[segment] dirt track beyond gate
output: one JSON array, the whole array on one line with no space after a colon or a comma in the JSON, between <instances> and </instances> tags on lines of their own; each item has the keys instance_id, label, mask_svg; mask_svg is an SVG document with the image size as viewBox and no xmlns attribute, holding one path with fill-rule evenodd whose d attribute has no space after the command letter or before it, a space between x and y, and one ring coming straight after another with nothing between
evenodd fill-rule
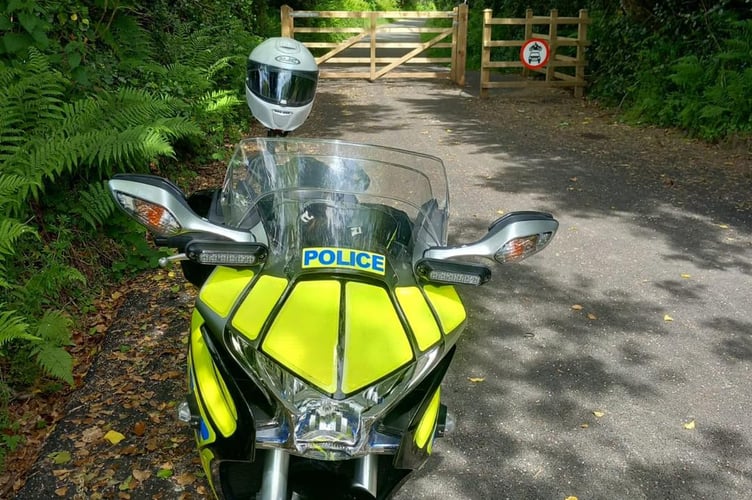
<instances>
[{"instance_id":1,"label":"dirt track beyond gate","mask_svg":"<svg viewBox=\"0 0 752 500\"><path fill-rule=\"evenodd\" d=\"M513 210L545 210L554 214L562 226L548 250L519 265L495 269L492 281L484 287L461 289L470 317L441 396L458 421L456 432L437 442L432 458L395 496L399 499L613 499L712 499L749 498L752 487L752 233L752 166L749 150L699 144L668 130L632 128L617 121L611 113L555 90L493 92L489 100L478 100L472 77L464 90L443 82L384 80L376 82L322 80L313 115L297 135L340 139L414 150L443 158L448 170L451 198L450 240L459 243L480 238L492 220ZM174 268L145 275L140 290L126 293L98 360L67 406L66 415L47 441L17 498L204 498L208 492L187 428L174 422L175 404L182 397L184 352L190 305L195 293ZM204 184L220 184L221 171L200 171ZM118 431L124 438L114 444L108 431Z\"/></svg>"}]
</instances>

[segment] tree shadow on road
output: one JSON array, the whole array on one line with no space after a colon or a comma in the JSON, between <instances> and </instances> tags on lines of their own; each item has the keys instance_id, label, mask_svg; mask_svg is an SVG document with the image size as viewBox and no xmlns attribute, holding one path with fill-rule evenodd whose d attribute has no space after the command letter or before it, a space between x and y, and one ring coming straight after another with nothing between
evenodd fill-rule
<instances>
[{"instance_id":1,"label":"tree shadow on road","mask_svg":"<svg viewBox=\"0 0 752 500\"><path fill-rule=\"evenodd\" d=\"M723 498L746 495L752 483L752 460L743 451L751 448L752 432L745 423L751 401L744 384L752 361L752 323L738 317L752 306L749 299L752 271L752 166L746 157L690 141L660 130L630 129L608 117L595 126L599 110L554 95L549 116L534 99L502 99L502 104L458 98L440 99L401 97L404 107L431 117L452 134L442 138L442 146L462 148L454 163L496 162L499 166L467 180L477 192L496 190L500 199L528 194L561 219L559 251L556 240L546 252L519 266L495 270L493 285L464 292L471 321L459 348L456 371L450 373L448 399L460 404L459 413L470 420L444 448L452 455L483 440L494 451L484 454L472 449L465 453L478 461L430 465L407 494L431 495L430 482L456 474L466 498L563 498L571 494L586 498ZM467 241L485 232L486 226L466 214L453 222L457 241ZM692 314L692 318L671 318L672 308ZM489 375L482 384L472 384L467 378ZM735 452L723 451L733 441Z\"/></svg>"}]
</instances>

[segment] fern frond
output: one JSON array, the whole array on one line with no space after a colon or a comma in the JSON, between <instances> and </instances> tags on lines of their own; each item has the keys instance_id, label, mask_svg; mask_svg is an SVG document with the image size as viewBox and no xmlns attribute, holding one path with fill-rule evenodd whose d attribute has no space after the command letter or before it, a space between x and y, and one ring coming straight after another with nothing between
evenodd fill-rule
<instances>
[{"instance_id":1,"label":"fern frond","mask_svg":"<svg viewBox=\"0 0 752 500\"><path fill-rule=\"evenodd\" d=\"M36 231L31 227L16 220L5 217L1 217L0 220L0 262L5 260L5 256L12 255L15 253L15 243L23 234L32 234L38 237Z\"/></svg>"},{"instance_id":2,"label":"fern frond","mask_svg":"<svg viewBox=\"0 0 752 500\"><path fill-rule=\"evenodd\" d=\"M184 117L169 117L155 120L151 127L151 129L171 140L176 140L185 137L199 135L203 133L200 127L191 119Z\"/></svg>"},{"instance_id":3,"label":"fern frond","mask_svg":"<svg viewBox=\"0 0 752 500\"><path fill-rule=\"evenodd\" d=\"M37 337L41 340L31 353L36 354L37 364L49 375L73 385L72 371L73 367L73 357L65 350L64 346L71 345L71 320L60 311L47 311L42 318L37 326Z\"/></svg>"},{"instance_id":4,"label":"fern frond","mask_svg":"<svg viewBox=\"0 0 752 500\"><path fill-rule=\"evenodd\" d=\"M46 311L37 325L37 329L36 336L46 342L58 346L64 346L71 345L71 319L62 312L56 310Z\"/></svg>"},{"instance_id":5,"label":"fern frond","mask_svg":"<svg viewBox=\"0 0 752 500\"><path fill-rule=\"evenodd\" d=\"M72 371L73 367L73 357L62 347L49 344L41 344L35 351L37 364L41 367L44 372L51 376L64 381L72 385L74 384Z\"/></svg>"},{"instance_id":6,"label":"fern frond","mask_svg":"<svg viewBox=\"0 0 752 500\"><path fill-rule=\"evenodd\" d=\"M204 111L210 113L220 111L225 111L242 103L235 93L230 91L213 91L201 97L197 102L197 106Z\"/></svg>"},{"instance_id":7,"label":"fern frond","mask_svg":"<svg viewBox=\"0 0 752 500\"><path fill-rule=\"evenodd\" d=\"M18 201L13 195L17 193L28 181L23 177L10 173L4 173L0 172L0 208L16 202Z\"/></svg>"},{"instance_id":8,"label":"fern frond","mask_svg":"<svg viewBox=\"0 0 752 500\"><path fill-rule=\"evenodd\" d=\"M77 214L93 228L103 224L112 214L116 210L116 206L105 181L90 184L85 191L80 192L77 204L73 207L72 211Z\"/></svg>"},{"instance_id":9,"label":"fern frond","mask_svg":"<svg viewBox=\"0 0 752 500\"><path fill-rule=\"evenodd\" d=\"M230 62L233 58L229 57L223 57L213 63L207 68L206 73L209 79L213 78L218 72L230 66Z\"/></svg>"},{"instance_id":10,"label":"fern frond","mask_svg":"<svg viewBox=\"0 0 752 500\"><path fill-rule=\"evenodd\" d=\"M21 315L15 311L0 311L0 346L12 340L39 341L42 340L28 333L29 326Z\"/></svg>"}]
</instances>

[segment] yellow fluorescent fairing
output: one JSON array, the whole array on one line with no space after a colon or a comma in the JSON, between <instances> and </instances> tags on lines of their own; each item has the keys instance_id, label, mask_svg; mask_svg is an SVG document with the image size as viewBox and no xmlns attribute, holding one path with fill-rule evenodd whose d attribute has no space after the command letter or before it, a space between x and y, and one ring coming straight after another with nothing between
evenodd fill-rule
<instances>
[{"instance_id":1,"label":"yellow fluorescent fairing","mask_svg":"<svg viewBox=\"0 0 752 500\"><path fill-rule=\"evenodd\" d=\"M415 443L419 448L423 448L428 444L427 452L431 454L431 444L430 439L434 434L436 424L440 405L440 389L437 389L432 398L424 414L419 423L415 433Z\"/></svg>"},{"instance_id":2,"label":"yellow fluorescent fairing","mask_svg":"<svg viewBox=\"0 0 752 500\"><path fill-rule=\"evenodd\" d=\"M254 276L254 271L247 269L236 269L220 266L215 269L203 286L199 294L200 300L216 313L225 318L229 313L235 301Z\"/></svg>"},{"instance_id":3,"label":"yellow fluorescent fairing","mask_svg":"<svg viewBox=\"0 0 752 500\"><path fill-rule=\"evenodd\" d=\"M191 357L194 376L200 398L205 404L211 420L222 435L227 438L235 432L237 425L237 413L236 408L224 382L218 373L203 338L201 331L203 321L199 313L194 310L192 319L191 340Z\"/></svg>"},{"instance_id":4,"label":"yellow fluorescent fairing","mask_svg":"<svg viewBox=\"0 0 752 500\"><path fill-rule=\"evenodd\" d=\"M395 289L395 293L402 309L412 330L419 348L421 351L425 351L441 340L441 332L437 324L434 316L420 289L414 285L410 287L399 287Z\"/></svg>"},{"instance_id":5,"label":"yellow fluorescent fairing","mask_svg":"<svg viewBox=\"0 0 752 500\"><path fill-rule=\"evenodd\" d=\"M356 282L348 282L346 286L345 302L346 308L344 331L345 330L342 382L342 392L349 393L364 387L394 371L410 361L413 357L412 349L401 322L385 289L379 287Z\"/></svg>"},{"instance_id":6,"label":"yellow fluorescent fairing","mask_svg":"<svg viewBox=\"0 0 752 500\"><path fill-rule=\"evenodd\" d=\"M328 394L352 394L390 375L415 359L415 352L424 352L443 341L442 332L449 334L465 321L465 310L454 288L450 286L429 286L422 290L417 286L396 287L394 299L385 287L375 284L335 279L300 281L288 292L289 283L285 278L261 275L240 304L230 322L233 328L250 340L263 339L259 349L294 374ZM275 309L279 310L265 331L265 323ZM410 326L406 329L403 320Z\"/></svg>"},{"instance_id":7,"label":"yellow fluorescent fairing","mask_svg":"<svg viewBox=\"0 0 752 500\"><path fill-rule=\"evenodd\" d=\"M267 275L260 277L239 307L232 320L232 326L250 340L256 340L266 320L287 286L288 280L281 278Z\"/></svg>"},{"instance_id":8,"label":"yellow fluorescent fairing","mask_svg":"<svg viewBox=\"0 0 752 500\"><path fill-rule=\"evenodd\" d=\"M263 350L270 356L289 369L328 393L334 393L337 388L337 349L339 325L340 282L332 280L327 281L307 281L298 283L286 301L282 309L274 320L263 343Z\"/></svg>"},{"instance_id":9,"label":"yellow fluorescent fairing","mask_svg":"<svg viewBox=\"0 0 752 500\"><path fill-rule=\"evenodd\" d=\"M216 494L215 488L213 482L213 476L211 472L211 462L214 458L213 452L209 448L205 448L200 451L200 457L205 474L211 488L214 493Z\"/></svg>"},{"instance_id":10,"label":"yellow fluorescent fairing","mask_svg":"<svg viewBox=\"0 0 752 500\"><path fill-rule=\"evenodd\" d=\"M439 286L425 285L424 290L428 299L432 305L439 318L443 330L445 334L449 334L464 322L466 318L466 312L461 300L453 286Z\"/></svg>"}]
</instances>

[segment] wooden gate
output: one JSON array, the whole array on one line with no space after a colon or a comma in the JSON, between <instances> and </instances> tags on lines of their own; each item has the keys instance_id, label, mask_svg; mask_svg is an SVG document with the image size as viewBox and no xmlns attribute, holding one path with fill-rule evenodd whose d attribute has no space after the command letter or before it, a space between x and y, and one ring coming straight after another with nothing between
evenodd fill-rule
<instances>
[{"instance_id":1,"label":"wooden gate","mask_svg":"<svg viewBox=\"0 0 752 500\"><path fill-rule=\"evenodd\" d=\"M411 11L296 11L288 6L281 7L281 20L282 36L298 39L316 54L321 78L364 78L372 81L381 78L448 78L461 87L465 82L468 7L462 3L451 11L433 12ZM310 26L295 26L295 19L361 19L364 27ZM346 34L350 38L337 42L305 39L316 35L311 34ZM424 26L427 19L446 19L448 26L442 27ZM393 41L395 37L403 38L407 35L415 40ZM448 54L442 57L432 55L438 49ZM423 33L431 37L425 41L419 39ZM421 66L427 70L419 71L411 69ZM361 53L368 49L368 55L357 53L359 48ZM336 69L336 65L348 65L344 68ZM402 65L404 71L393 71ZM432 50L430 56L423 53ZM410 64L410 70L403 66ZM444 69L447 63L450 68Z\"/></svg>"},{"instance_id":2,"label":"wooden gate","mask_svg":"<svg viewBox=\"0 0 752 500\"><path fill-rule=\"evenodd\" d=\"M491 9L485 9L484 14L480 96L486 97L490 88L530 87L534 86L573 87L575 96L581 97L586 84L585 77L585 49L589 44L587 37L587 27L591 22L586 10L580 10L579 17L558 17L558 10L551 10L550 16L534 16L531 9L526 10L526 18L493 18ZM492 47L522 47L525 41L533 38L543 39L549 44L551 56L544 68L533 70L545 75L545 80L491 81L491 70L498 68L523 68L523 64L517 56L512 60L492 60ZM498 25L511 26L515 25L524 27L524 35L516 39L492 39L492 27ZM559 25L577 25L577 37L559 36ZM571 47L574 55L561 54L558 49L564 47ZM546 32L536 32L533 26L542 26ZM523 69L523 76L528 76L529 69ZM569 68L570 72L562 71L562 68Z\"/></svg>"}]
</instances>

